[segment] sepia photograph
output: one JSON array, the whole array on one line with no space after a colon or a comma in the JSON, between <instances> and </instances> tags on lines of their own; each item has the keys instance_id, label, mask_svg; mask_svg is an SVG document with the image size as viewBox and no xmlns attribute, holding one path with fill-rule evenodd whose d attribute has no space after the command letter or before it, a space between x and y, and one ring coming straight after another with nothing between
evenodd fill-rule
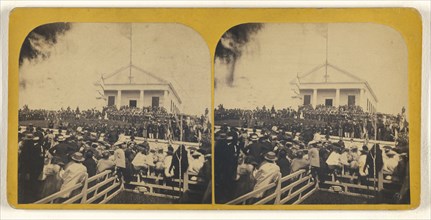
<instances>
[{"instance_id":1,"label":"sepia photograph","mask_svg":"<svg viewBox=\"0 0 431 220\"><path fill-rule=\"evenodd\" d=\"M22 45L19 56L19 74L18 183L18 204L210 204L212 199L211 150L212 129L211 102L211 59L207 44L198 32L187 26L175 23L46 23L29 32Z\"/></svg>"},{"instance_id":2,"label":"sepia photograph","mask_svg":"<svg viewBox=\"0 0 431 220\"><path fill-rule=\"evenodd\" d=\"M214 130L215 134L214 167L215 200L217 204L241 205L352 204L410 204L409 126L408 51L402 35L391 27L374 23L243 23L231 28L224 33L218 42L215 53L214 92Z\"/></svg>"}]
</instances>

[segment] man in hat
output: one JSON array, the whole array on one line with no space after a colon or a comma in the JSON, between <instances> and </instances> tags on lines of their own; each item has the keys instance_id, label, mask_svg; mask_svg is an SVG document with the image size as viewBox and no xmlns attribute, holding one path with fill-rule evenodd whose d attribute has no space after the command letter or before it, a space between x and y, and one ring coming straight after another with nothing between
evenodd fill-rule
<instances>
[{"instance_id":1,"label":"man in hat","mask_svg":"<svg viewBox=\"0 0 431 220\"><path fill-rule=\"evenodd\" d=\"M76 152L74 148L72 146L65 142L65 139L63 135L59 135L61 136L58 136L58 144L51 148L50 148L48 152L53 156L56 156L62 158L63 161L66 165L69 161L69 155L70 155L75 152Z\"/></svg>"},{"instance_id":2,"label":"man in hat","mask_svg":"<svg viewBox=\"0 0 431 220\"><path fill-rule=\"evenodd\" d=\"M251 144L246 147L246 151L247 155L253 156L258 164L260 164L262 160L263 145L262 143L258 141L258 137L257 135L253 135L250 139L252 142Z\"/></svg>"},{"instance_id":3,"label":"man in hat","mask_svg":"<svg viewBox=\"0 0 431 220\"><path fill-rule=\"evenodd\" d=\"M368 152L368 148L365 144L360 151L360 154L358 162L359 174L359 184L366 183L366 179L368 175L368 167L366 164L367 156Z\"/></svg>"},{"instance_id":4,"label":"man in hat","mask_svg":"<svg viewBox=\"0 0 431 220\"><path fill-rule=\"evenodd\" d=\"M102 154L102 158L98 161L97 166L97 173L101 173L106 170L113 170L115 167L115 163L109 158L111 155L109 151L103 151Z\"/></svg>"},{"instance_id":5,"label":"man in hat","mask_svg":"<svg viewBox=\"0 0 431 220\"><path fill-rule=\"evenodd\" d=\"M202 204L207 204L211 203L212 185L211 181L212 177L212 171L211 166L212 168L211 155L211 148L201 148L197 150L197 151L202 154L204 158L204 162L203 165L198 174L199 179L203 180L204 185L207 185L204 195L202 199Z\"/></svg>"},{"instance_id":6,"label":"man in hat","mask_svg":"<svg viewBox=\"0 0 431 220\"><path fill-rule=\"evenodd\" d=\"M21 201L24 203L28 203L33 202L37 200L39 195L38 194L39 188L41 183L38 179L43 170L44 162L44 151L41 145L38 144L37 140L35 140L36 137L31 133L27 133L23 139L22 149L18 160L19 165L20 183L22 183L19 188L23 193L23 197Z\"/></svg>"},{"instance_id":7,"label":"man in hat","mask_svg":"<svg viewBox=\"0 0 431 220\"><path fill-rule=\"evenodd\" d=\"M291 173L293 173L301 169L307 169L309 167L310 163L307 159L304 158L304 152L301 150L296 152L296 157L292 160L291 165Z\"/></svg>"},{"instance_id":8,"label":"man in hat","mask_svg":"<svg viewBox=\"0 0 431 220\"><path fill-rule=\"evenodd\" d=\"M317 147L317 143L315 144L313 144L309 147L311 147L308 152L308 156L310 163L311 169L311 173L314 179L319 176L320 172L320 163L319 148Z\"/></svg>"},{"instance_id":9,"label":"man in hat","mask_svg":"<svg viewBox=\"0 0 431 220\"><path fill-rule=\"evenodd\" d=\"M216 140L215 147L215 155L216 161L214 169L215 171L215 175L216 199L218 203L224 203L230 201L233 197L233 187L236 176L236 171L237 163L234 146L231 145L227 139L227 133L221 132Z\"/></svg>"},{"instance_id":10,"label":"man in hat","mask_svg":"<svg viewBox=\"0 0 431 220\"><path fill-rule=\"evenodd\" d=\"M127 145L125 142L121 144L119 148L117 148L114 152L114 160L117 170L117 174L120 181L123 175L123 172L125 172L126 166L126 159L125 152Z\"/></svg>"},{"instance_id":11,"label":"man in hat","mask_svg":"<svg viewBox=\"0 0 431 220\"><path fill-rule=\"evenodd\" d=\"M62 187L61 185L61 190L69 188L83 181L84 179L87 175L87 169L82 163L85 159L83 154L79 152L74 152L70 157L71 161L65 166L65 170L62 176L63 182ZM76 193L72 192L67 192L60 197L64 198L68 198L74 195Z\"/></svg>"},{"instance_id":12,"label":"man in hat","mask_svg":"<svg viewBox=\"0 0 431 220\"><path fill-rule=\"evenodd\" d=\"M204 163L204 159L202 154L196 151L195 150L189 159L189 166L188 171L190 175L194 175L195 176L199 174L199 172L202 167Z\"/></svg>"},{"instance_id":13,"label":"man in hat","mask_svg":"<svg viewBox=\"0 0 431 220\"><path fill-rule=\"evenodd\" d=\"M277 181L280 175L280 168L275 162L277 159L276 154L272 151L270 151L265 154L263 158L264 160L258 169L255 174L256 183L254 187L254 190L256 190L266 186ZM262 192L254 196L255 200L259 200L260 198L264 197L264 194L268 194L266 192Z\"/></svg>"}]
</instances>

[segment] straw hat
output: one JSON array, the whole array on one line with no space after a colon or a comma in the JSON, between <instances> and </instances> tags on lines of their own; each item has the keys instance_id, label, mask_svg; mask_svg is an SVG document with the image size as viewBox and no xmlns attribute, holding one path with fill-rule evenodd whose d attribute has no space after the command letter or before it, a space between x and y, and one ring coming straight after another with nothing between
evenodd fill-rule
<instances>
[{"instance_id":1,"label":"straw hat","mask_svg":"<svg viewBox=\"0 0 431 220\"><path fill-rule=\"evenodd\" d=\"M74 152L76 153L72 154L71 159L74 161L79 162L83 162L85 159L82 153L78 152Z\"/></svg>"},{"instance_id":2,"label":"straw hat","mask_svg":"<svg viewBox=\"0 0 431 220\"><path fill-rule=\"evenodd\" d=\"M267 152L264 157L264 159L269 161L273 161L273 162L277 160L276 154L274 152L270 151L271 152Z\"/></svg>"}]
</instances>

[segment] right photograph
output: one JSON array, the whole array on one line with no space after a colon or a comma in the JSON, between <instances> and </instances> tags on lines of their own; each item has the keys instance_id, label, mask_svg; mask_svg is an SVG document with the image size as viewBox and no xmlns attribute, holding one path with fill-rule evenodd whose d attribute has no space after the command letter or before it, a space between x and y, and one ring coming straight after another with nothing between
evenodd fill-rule
<instances>
[{"instance_id":1,"label":"right photograph","mask_svg":"<svg viewBox=\"0 0 431 220\"><path fill-rule=\"evenodd\" d=\"M408 89L408 51L402 35L397 31L387 26L371 23L245 23L232 27L223 34L216 47L214 62L214 126L214 170L215 200L216 204L245 205L346 204L410 204Z\"/></svg>"}]
</instances>

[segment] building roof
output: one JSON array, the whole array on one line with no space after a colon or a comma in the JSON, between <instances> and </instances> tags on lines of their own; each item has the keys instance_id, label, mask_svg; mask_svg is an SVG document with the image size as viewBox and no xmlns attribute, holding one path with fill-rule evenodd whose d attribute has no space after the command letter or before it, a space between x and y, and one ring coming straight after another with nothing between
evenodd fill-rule
<instances>
[{"instance_id":1,"label":"building roof","mask_svg":"<svg viewBox=\"0 0 431 220\"><path fill-rule=\"evenodd\" d=\"M316 67L310 71L304 74L298 75L300 84L317 84L326 83L330 84L335 83L356 83L365 84L368 89L377 102L377 98L374 92L366 80L360 78L349 72L329 63L325 63ZM296 78L291 81L291 84L296 84L297 82Z\"/></svg>"},{"instance_id":2,"label":"building roof","mask_svg":"<svg viewBox=\"0 0 431 220\"><path fill-rule=\"evenodd\" d=\"M161 78L154 74L140 68L132 64L121 68L114 72L105 74L102 75L103 85L116 85L123 84L125 85L130 84L137 85L135 84L142 85L165 85L169 86L172 91L177 98L180 104L182 103L181 99L175 89L171 83Z\"/></svg>"}]
</instances>

